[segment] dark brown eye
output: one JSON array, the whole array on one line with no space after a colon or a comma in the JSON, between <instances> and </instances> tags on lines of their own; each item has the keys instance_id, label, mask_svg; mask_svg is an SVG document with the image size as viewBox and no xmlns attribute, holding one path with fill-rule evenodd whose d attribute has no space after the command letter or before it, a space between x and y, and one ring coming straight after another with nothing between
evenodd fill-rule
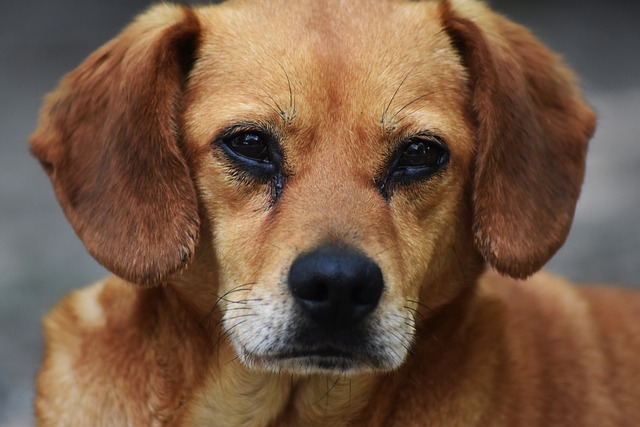
<instances>
[{"instance_id":1,"label":"dark brown eye","mask_svg":"<svg viewBox=\"0 0 640 427\"><path fill-rule=\"evenodd\" d=\"M262 162L269 162L268 149L265 136L257 132L243 132L227 138L225 142L233 152L240 156L250 160Z\"/></svg>"},{"instance_id":2,"label":"dark brown eye","mask_svg":"<svg viewBox=\"0 0 640 427\"><path fill-rule=\"evenodd\" d=\"M401 154L396 165L397 169L422 168L427 168L431 169L441 167L448 159L448 153L440 143L427 139L414 139L407 145Z\"/></svg>"},{"instance_id":3,"label":"dark brown eye","mask_svg":"<svg viewBox=\"0 0 640 427\"><path fill-rule=\"evenodd\" d=\"M388 198L392 190L396 184L409 184L426 180L444 168L445 168L450 158L450 153L443 140L439 136L428 134L420 135L409 137L398 147L391 161L388 175L383 179L379 185L384 196Z\"/></svg>"},{"instance_id":4,"label":"dark brown eye","mask_svg":"<svg viewBox=\"0 0 640 427\"><path fill-rule=\"evenodd\" d=\"M266 129L262 129L259 125L242 123L231 127L223 131L219 137L213 141L212 146L222 151L234 169L238 172L262 181L273 179L282 169L283 160L277 136Z\"/></svg>"}]
</instances>

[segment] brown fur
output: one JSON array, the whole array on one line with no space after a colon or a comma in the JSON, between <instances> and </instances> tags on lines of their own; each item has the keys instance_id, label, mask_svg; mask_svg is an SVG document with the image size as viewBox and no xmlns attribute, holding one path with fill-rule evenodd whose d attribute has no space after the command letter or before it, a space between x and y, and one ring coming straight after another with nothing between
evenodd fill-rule
<instances>
[{"instance_id":1,"label":"brown fur","mask_svg":"<svg viewBox=\"0 0 640 427\"><path fill-rule=\"evenodd\" d=\"M428 1L238 1L191 9L166 4L152 8L68 75L46 101L38 128L31 139L32 151L49 174L62 209L91 254L116 275L69 296L45 319L46 355L37 381L36 412L39 425L392 426L632 426L640 416L639 398L640 298L631 291L577 287L543 272L531 276L556 252L568 233L583 177L587 142L594 130L594 115L581 97L569 70L528 32L473 0ZM286 285L287 271L296 257L326 242L340 242L367 254L383 271L385 289L370 323L386 367L369 362L350 372L297 369L270 361L268 349L288 340L296 322ZM278 136L285 158L282 189L242 176L214 143L228 126L248 122L265 124ZM445 169L427 180L381 189L390 154L404 137L429 130L446 140L452 159Z\"/></svg>"}]
</instances>

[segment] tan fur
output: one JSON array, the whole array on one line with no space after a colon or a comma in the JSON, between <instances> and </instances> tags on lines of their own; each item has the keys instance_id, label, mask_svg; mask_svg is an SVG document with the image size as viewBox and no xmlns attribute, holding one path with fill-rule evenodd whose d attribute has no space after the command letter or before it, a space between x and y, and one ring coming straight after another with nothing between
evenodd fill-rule
<instances>
[{"instance_id":1,"label":"tan fur","mask_svg":"<svg viewBox=\"0 0 640 427\"><path fill-rule=\"evenodd\" d=\"M577 287L546 273L535 273L566 239L583 177L587 142L594 130L594 116L579 93L571 72L527 31L475 1L331 0L236 1L193 9L162 4L149 10L67 76L46 101L38 128L31 139L33 154L42 162L64 211L90 253L116 275L67 297L45 320L46 354L37 382L36 411L39 426L175 426L632 426L639 417L640 297L631 291ZM273 349L288 345L297 317L286 280L294 259L330 241L358 249L382 269L385 291L368 319L371 353L347 372L272 359ZM226 128L249 122L268 126L277 137L285 158L281 186L249 178L233 168L217 142ZM390 155L403 138L427 130L441 136L450 151L450 164L427 180L384 187Z\"/></svg>"}]
</instances>

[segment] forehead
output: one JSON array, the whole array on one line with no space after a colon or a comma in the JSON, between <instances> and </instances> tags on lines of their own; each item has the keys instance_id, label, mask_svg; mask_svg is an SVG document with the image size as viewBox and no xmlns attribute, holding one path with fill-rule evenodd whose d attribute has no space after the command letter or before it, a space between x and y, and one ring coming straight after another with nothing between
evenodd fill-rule
<instances>
[{"instance_id":1,"label":"forehead","mask_svg":"<svg viewBox=\"0 0 640 427\"><path fill-rule=\"evenodd\" d=\"M464 99L465 73L441 25L436 2L369 1L297 1L239 1L198 9L204 32L198 59L191 78L193 103L200 106L199 110L215 117L220 123L246 119L281 120L334 124L339 121L375 123L388 131L394 129L399 121L407 116L419 120L421 114L429 114L429 120L437 125L439 120L461 112Z\"/></svg>"}]
</instances>

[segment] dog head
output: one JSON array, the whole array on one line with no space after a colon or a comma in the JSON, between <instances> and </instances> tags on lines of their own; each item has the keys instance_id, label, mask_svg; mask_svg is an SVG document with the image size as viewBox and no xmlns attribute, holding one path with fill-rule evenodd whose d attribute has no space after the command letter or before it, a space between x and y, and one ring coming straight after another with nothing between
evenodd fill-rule
<instances>
[{"instance_id":1,"label":"dog head","mask_svg":"<svg viewBox=\"0 0 640 427\"><path fill-rule=\"evenodd\" d=\"M48 98L31 149L48 172L63 210L91 254L114 273L140 286L171 282L196 306L218 304L223 329L241 360L258 368L304 372L354 372L393 369L402 363L412 344L417 323L427 320L471 286L486 262L505 275L522 278L534 273L556 252L568 233L583 177L586 144L594 129L594 116L579 95L570 72L527 31L473 1L237 2L194 9L165 5L154 7L69 74Z\"/></svg>"}]
</instances>

